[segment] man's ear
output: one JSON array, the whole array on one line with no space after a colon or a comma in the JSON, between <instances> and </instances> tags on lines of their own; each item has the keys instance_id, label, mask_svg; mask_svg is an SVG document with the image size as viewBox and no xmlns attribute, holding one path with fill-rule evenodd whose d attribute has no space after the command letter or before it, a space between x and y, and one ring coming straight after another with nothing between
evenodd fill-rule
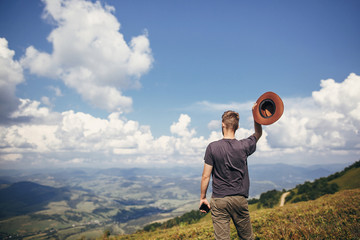
<instances>
[{"instance_id":1,"label":"man's ear","mask_svg":"<svg viewBox=\"0 0 360 240\"><path fill-rule=\"evenodd\" d=\"M226 128L226 124L225 126L224 122L222 122L222 128Z\"/></svg>"}]
</instances>

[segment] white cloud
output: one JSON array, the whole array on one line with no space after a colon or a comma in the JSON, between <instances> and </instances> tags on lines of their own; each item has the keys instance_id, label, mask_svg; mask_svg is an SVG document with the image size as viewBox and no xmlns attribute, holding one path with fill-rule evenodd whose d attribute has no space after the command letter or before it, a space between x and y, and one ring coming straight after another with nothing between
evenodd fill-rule
<instances>
[{"instance_id":1,"label":"white cloud","mask_svg":"<svg viewBox=\"0 0 360 240\"><path fill-rule=\"evenodd\" d=\"M173 132L179 136L162 136L158 138L154 138L148 126L142 126L138 122L126 119L119 113L112 113L106 119L93 117L92 115L80 112L68 111L61 113L55 113L45 107L41 107L39 102L21 99L22 106L17 114L27 116L33 115L33 119L38 120L18 125L14 125L9 128L0 127L2 152L9 154L22 154L23 160L30 162L35 166L50 164L61 165L66 163L73 164L92 164L98 166L109 164L119 166L126 164L152 164L157 163L170 164L179 163L186 156L187 161L201 162L201 155L208 141L202 137L197 138L193 136L196 132L188 129L191 120L188 116L183 114L179 117L179 121L173 125ZM0 154L0 165L5 165L9 163L9 156ZM58 116L50 122L44 121L53 115ZM19 163L19 161L12 161L11 163ZM52 160L48 161L50 155Z\"/></svg>"},{"instance_id":2,"label":"white cloud","mask_svg":"<svg viewBox=\"0 0 360 240\"><path fill-rule=\"evenodd\" d=\"M322 80L320 85L321 89L312 93L312 98L298 99L284 99L285 107L284 116L276 123L266 128L269 133L269 140L270 146L281 149L294 148L298 148L302 153L315 152L322 153L331 152L335 154L333 150L339 153L344 151L354 156L360 152L360 149L356 146L360 140L359 132L360 122L357 118L357 114L353 112L360 104L360 77L355 74L351 74L342 82L336 82L332 79Z\"/></svg>"},{"instance_id":3,"label":"white cloud","mask_svg":"<svg viewBox=\"0 0 360 240\"><path fill-rule=\"evenodd\" d=\"M176 134L182 137L191 137L196 133L195 129L193 129L189 130L188 127L191 121L191 119L188 115L184 114L181 114L178 120L178 122L172 124L170 128L171 133Z\"/></svg>"},{"instance_id":4,"label":"white cloud","mask_svg":"<svg viewBox=\"0 0 360 240\"><path fill-rule=\"evenodd\" d=\"M221 120L211 120L208 124L208 129L213 130L217 130L221 129L222 124Z\"/></svg>"},{"instance_id":5,"label":"white cloud","mask_svg":"<svg viewBox=\"0 0 360 240\"><path fill-rule=\"evenodd\" d=\"M55 112L51 112L49 108L45 107L40 107L40 102L36 101L32 101L28 99L19 99L20 105L19 105L17 110L16 110L11 114L11 118L13 119L24 118L28 119L27 121L34 123L46 123L51 124L59 119L59 114Z\"/></svg>"},{"instance_id":6,"label":"white cloud","mask_svg":"<svg viewBox=\"0 0 360 240\"><path fill-rule=\"evenodd\" d=\"M172 135L155 138L152 134L149 126L145 126L136 121L126 119L120 112L111 113L107 118L98 118L88 114L71 110L60 113L54 112L49 108L41 106L39 102L21 98L18 110L13 113L13 117L29 117L32 121L16 125L0 126L0 166L26 166L30 164L34 166L81 165L108 167L130 165L195 164L201 164L205 149L208 143L222 138L221 130L212 131L208 137L202 136L197 136L195 129L191 127L191 117L186 114L181 114L176 122L169 127ZM356 115L352 114L353 109L346 106L341 101L325 100L334 94L342 95L346 92L358 87L360 79L358 75L352 74L342 82L336 83L331 80L322 81L321 89L313 93L314 97L302 98L284 98L285 111L280 120L272 125L264 126L263 135L258 143L256 153L250 158L253 163L274 163L279 162L297 164L303 164L356 161L360 153L360 139L359 132L360 124ZM253 129L239 128L236 134L237 139L245 138L253 134ZM356 94L343 96L352 107L358 106L360 100Z\"/></svg>"},{"instance_id":7,"label":"white cloud","mask_svg":"<svg viewBox=\"0 0 360 240\"><path fill-rule=\"evenodd\" d=\"M61 89L58 87L53 86L49 86L49 89L54 92L54 93L56 97L60 97L63 96Z\"/></svg>"},{"instance_id":8,"label":"white cloud","mask_svg":"<svg viewBox=\"0 0 360 240\"><path fill-rule=\"evenodd\" d=\"M14 51L9 49L7 40L4 38L0 38L0 123L8 122L10 120L10 116L13 111L15 111L20 103L18 99L15 94L16 85L20 84L24 81L23 70L21 66L17 61L13 60L15 53Z\"/></svg>"},{"instance_id":9,"label":"white cloud","mask_svg":"<svg viewBox=\"0 0 360 240\"><path fill-rule=\"evenodd\" d=\"M1 157L4 161L15 162L21 159L22 157L22 155L20 154L5 154L1 156Z\"/></svg>"},{"instance_id":10,"label":"white cloud","mask_svg":"<svg viewBox=\"0 0 360 240\"><path fill-rule=\"evenodd\" d=\"M50 106L52 106L51 99L50 101L49 97L44 96L41 98L41 102L45 105Z\"/></svg>"},{"instance_id":11,"label":"white cloud","mask_svg":"<svg viewBox=\"0 0 360 240\"><path fill-rule=\"evenodd\" d=\"M338 124L342 122L347 125L348 128L352 128L356 130L360 128L360 112L358 111L360 108L360 77L353 73L352 73L343 82L339 83L335 82L333 79L322 80L320 85L323 88L319 91L315 91L312 95L315 102L320 106L322 110L327 116L328 121L333 121Z\"/></svg>"},{"instance_id":12,"label":"white cloud","mask_svg":"<svg viewBox=\"0 0 360 240\"><path fill-rule=\"evenodd\" d=\"M52 22L57 27L48 35L48 40L53 46L53 53L40 52L32 46L27 48L25 57L20 61L31 73L49 77L62 79L65 85L74 89L86 100L96 107L106 109L110 111L129 111L132 106L132 99L122 95L123 90L140 86L139 78L151 68L153 60L147 33L132 38L128 45L125 41L123 35L119 32L120 24L113 14L114 8L110 6L103 7L100 2L93 3L89 1L79 0L45 0L45 7L44 18Z\"/></svg>"}]
</instances>

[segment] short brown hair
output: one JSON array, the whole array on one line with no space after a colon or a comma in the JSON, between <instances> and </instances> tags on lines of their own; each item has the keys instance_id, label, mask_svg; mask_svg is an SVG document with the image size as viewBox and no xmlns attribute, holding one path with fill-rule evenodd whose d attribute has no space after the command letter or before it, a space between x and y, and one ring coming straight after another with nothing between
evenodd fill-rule
<instances>
[{"instance_id":1,"label":"short brown hair","mask_svg":"<svg viewBox=\"0 0 360 240\"><path fill-rule=\"evenodd\" d=\"M239 126L239 114L237 112L229 110L229 111L224 112L224 114L222 116L222 121L227 129L233 129L235 133Z\"/></svg>"}]
</instances>

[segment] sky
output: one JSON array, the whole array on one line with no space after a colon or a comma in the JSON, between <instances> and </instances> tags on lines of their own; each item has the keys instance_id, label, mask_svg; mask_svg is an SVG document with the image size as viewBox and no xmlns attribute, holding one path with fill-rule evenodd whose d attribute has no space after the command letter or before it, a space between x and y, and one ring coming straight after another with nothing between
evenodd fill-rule
<instances>
[{"instance_id":1,"label":"sky","mask_svg":"<svg viewBox=\"0 0 360 240\"><path fill-rule=\"evenodd\" d=\"M0 169L91 167L143 167L202 166L206 145L221 138L221 115L226 109L240 112L240 127L235 135L239 139L246 138L254 132L251 108L261 94L268 91L276 92L284 101L284 114L276 123L263 127L263 135L257 145L257 151L249 157L249 164L282 163L301 166L317 164L351 163L359 160L360 150L360 2L327 0L311 1L234 1L178 1L155 0L151 1L129 0L86 1L82 0L0 0Z\"/></svg>"}]
</instances>

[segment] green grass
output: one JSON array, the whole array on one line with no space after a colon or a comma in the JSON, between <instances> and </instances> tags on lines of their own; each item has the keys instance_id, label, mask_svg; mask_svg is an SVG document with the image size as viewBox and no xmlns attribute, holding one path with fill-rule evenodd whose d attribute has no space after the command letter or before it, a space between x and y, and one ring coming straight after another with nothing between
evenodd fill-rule
<instances>
[{"instance_id":1,"label":"green grass","mask_svg":"<svg viewBox=\"0 0 360 240\"><path fill-rule=\"evenodd\" d=\"M341 190L350 189L360 188L360 168L353 168L349 170L345 174L329 182L330 183L336 183L339 187Z\"/></svg>"},{"instance_id":2,"label":"green grass","mask_svg":"<svg viewBox=\"0 0 360 240\"><path fill-rule=\"evenodd\" d=\"M319 239L360 239L360 189L346 190L333 194L323 196L315 200L286 205L283 207L277 207L270 209L262 209L251 212L251 220L255 235L255 239ZM197 223L193 224L185 224L168 229L159 229L152 232L140 232L130 235L110 236L110 239L124 240L141 239L145 240L178 239L213 239L213 230L210 213ZM231 224L231 239L237 239L236 229Z\"/></svg>"},{"instance_id":3,"label":"green grass","mask_svg":"<svg viewBox=\"0 0 360 240\"><path fill-rule=\"evenodd\" d=\"M327 195L315 200L288 205L268 210L262 210L254 212L253 217L253 226L255 233L257 239L360 239L360 189L354 190L345 190L335 194Z\"/></svg>"}]
</instances>

